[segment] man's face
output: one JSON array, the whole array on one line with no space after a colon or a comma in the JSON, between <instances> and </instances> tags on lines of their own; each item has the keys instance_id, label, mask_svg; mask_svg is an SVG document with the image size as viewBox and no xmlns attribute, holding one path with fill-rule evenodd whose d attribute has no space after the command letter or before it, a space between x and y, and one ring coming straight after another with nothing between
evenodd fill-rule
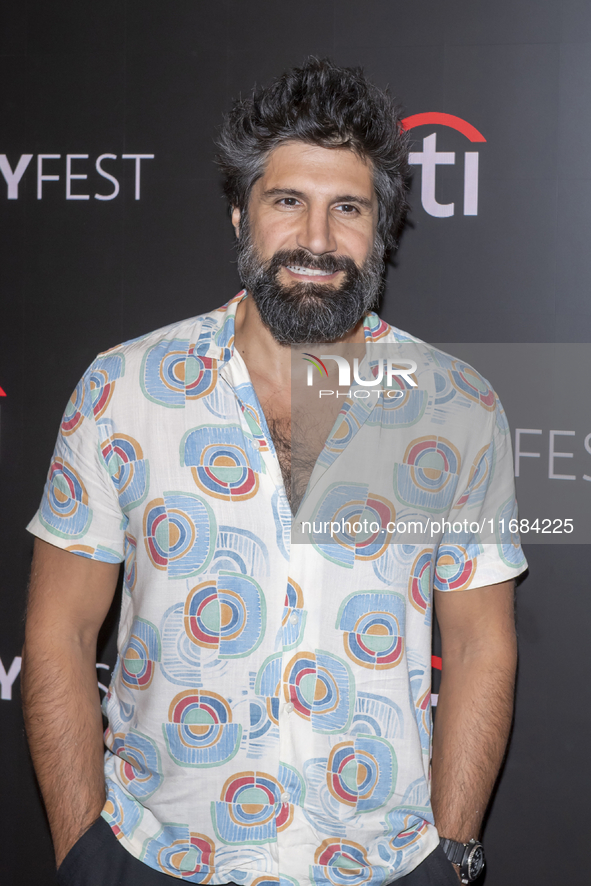
<instances>
[{"instance_id":1,"label":"man's face","mask_svg":"<svg viewBox=\"0 0 591 886\"><path fill-rule=\"evenodd\" d=\"M292 141L279 146L270 154L264 174L253 186L248 206L248 219L241 218L239 210L234 210L232 219L239 238L239 269L243 283L252 295L263 321L280 343L333 341L348 332L377 300L382 285L383 251L376 235L378 208L370 166L347 148L325 148Z\"/></svg>"}]
</instances>

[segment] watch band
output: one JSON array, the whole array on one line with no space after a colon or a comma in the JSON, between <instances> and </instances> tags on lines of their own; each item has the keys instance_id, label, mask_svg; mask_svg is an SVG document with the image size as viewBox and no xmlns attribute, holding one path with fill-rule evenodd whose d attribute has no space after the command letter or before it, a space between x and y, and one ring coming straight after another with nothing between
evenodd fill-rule
<instances>
[{"instance_id":1,"label":"watch band","mask_svg":"<svg viewBox=\"0 0 591 886\"><path fill-rule=\"evenodd\" d=\"M441 838L440 844L446 856L451 863L460 865L462 861L468 844L461 843L450 839Z\"/></svg>"},{"instance_id":2,"label":"watch band","mask_svg":"<svg viewBox=\"0 0 591 886\"><path fill-rule=\"evenodd\" d=\"M460 880L462 884L469 884L477 879L483 871L485 864L483 848L481 843L473 839L466 843L462 843L446 838L440 838L440 845L449 861L453 864L459 866Z\"/></svg>"}]
</instances>

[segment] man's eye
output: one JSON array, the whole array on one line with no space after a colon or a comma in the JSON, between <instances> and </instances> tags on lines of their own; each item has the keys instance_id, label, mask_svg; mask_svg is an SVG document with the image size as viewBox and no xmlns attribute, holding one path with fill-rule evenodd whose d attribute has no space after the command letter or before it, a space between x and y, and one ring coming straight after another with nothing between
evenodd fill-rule
<instances>
[{"instance_id":1,"label":"man's eye","mask_svg":"<svg viewBox=\"0 0 591 886\"><path fill-rule=\"evenodd\" d=\"M291 197L285 197L280 200L279 203L283 205L291 207L297 205L299 201L295 198Z\"/></svg>"},{"instance_id":2,"label":"man's eye","mask_svg":"<svg viewBox=\"0 0 591 886\"><path fill-rule=\"evenodd\" d=\"M344 214L353 214L358 212L357 208L351 204L341 204L336 208Z\"/></svg>"}]
</instances>

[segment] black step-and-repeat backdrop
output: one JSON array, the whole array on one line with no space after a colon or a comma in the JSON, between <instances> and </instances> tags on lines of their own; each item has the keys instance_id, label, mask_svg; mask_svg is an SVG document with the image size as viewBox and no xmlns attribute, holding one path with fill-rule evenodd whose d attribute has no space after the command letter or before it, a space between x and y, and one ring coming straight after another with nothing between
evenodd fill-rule
<instances>
[{"instance_id":1,"label":"black step-and-repeat backdrop","mask_svg":"<svg viewBox=\"0 0 591 886\"><path fill-rule=\"evenodd\" d=\"M581 519L591 498L591 415L583 343L591 342L591 114L591 5L580 0L449 0L297 0L176 0L13 2L0 10L0 271L2 279L0 322L0 511L1 563L0 680L2 813L1 883L53 884L51 846L22 731L19 678L23 612L32 541L24 529L40 497L62 410L80 375L98 351L175 320L214 308L238 291L232 233L212 161L215 130L231 97L271 78L311 53L358 65L400 97L413 139L414 180L411 218L389 279L382 314L389 322L431 342L473 343L466 358L480 367L505 398L514 434L518 491L529 520L524 536L531 572L517 594L520 659L516 716L512 743L484 834L489 863L485 886L550 886L586 883L590 713L586 700L590 617L588 533L550 533L552 544L540 533L546 520ZM580 343L571 360L563 349L536 350L539 372L520 372L523 350L511 343ZM96 676L106 686L114 660L114 611L101 635ZM496 365L515 359L516 371L495 379ZM479 366L474 343L486 343Z\"/></svg>"}]
</instances>

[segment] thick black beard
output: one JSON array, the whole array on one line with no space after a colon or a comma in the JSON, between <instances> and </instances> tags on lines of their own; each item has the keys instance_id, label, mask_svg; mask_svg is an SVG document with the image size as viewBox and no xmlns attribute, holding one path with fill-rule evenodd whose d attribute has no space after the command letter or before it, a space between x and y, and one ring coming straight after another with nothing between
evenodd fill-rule
<instances>
[{"instance_id":1,"label":"thick black beard","mask_svg":"<svg viewBox=\"0 0 591 886\"><path fill-rule=\"evenodd\" d=\"M243 217L238 247L238 269L242 284L252 296L263 322L279 344L293 344L334 342L351 330L365 314L376 306L383 288L384 250L381 241L376 240L374 248L361 268L350 257L327 255L315 256L302 249L278 251L268 262L263 260L253 244L248 227L247 220ZM286 265L308 267L329 272L344 271L345 277L339 288L329 284L299 282L285 287L278 280L279 271Z\"/></svg>"}]
</instances>

